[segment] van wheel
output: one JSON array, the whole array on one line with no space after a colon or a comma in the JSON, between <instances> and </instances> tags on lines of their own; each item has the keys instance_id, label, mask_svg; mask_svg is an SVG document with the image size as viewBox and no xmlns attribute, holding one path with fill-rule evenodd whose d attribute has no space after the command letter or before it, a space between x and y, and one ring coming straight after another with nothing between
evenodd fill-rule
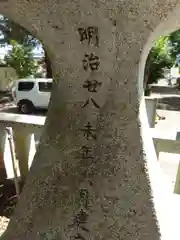
<instances>
[{"instance_id":1,"label":"van wheel","mask_svg":"<svg viewBox=\"0 0 180 240\"><path fill-rule=\"evenodd\" d=\"M28 114L33 113L34 109L34 107L32 103L33 102L31 102L27 100L23 101L22 101L18 104L19 112L20 112L24 114Z\"/></svg>"}]
</instances>

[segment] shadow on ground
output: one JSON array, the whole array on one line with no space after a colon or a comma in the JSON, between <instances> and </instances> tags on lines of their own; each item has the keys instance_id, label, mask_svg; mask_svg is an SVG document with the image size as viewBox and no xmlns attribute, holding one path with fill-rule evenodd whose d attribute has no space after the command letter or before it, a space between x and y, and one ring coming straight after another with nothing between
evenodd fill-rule
<instances>
[{"instance_id":1,"label":"shadow on ground","mask_svg":"<svg viewBox=\"0 0 180 240\"><path fill-rule=\"evenodd\" d=\"M20 114L17 107L14 103L11 96L10 97L10 93L5 93L0 91L0 112L12 113L19 114ZM46 116L47 112L47 109L37 109L30 115L45 116Z\"/></svg>"},{"instance_id":2,"label":"shadow on ground","mask_svg":"<svg viewBox=\"0 0 180 240\"><path fill-rule=\"evenodd\" d=\"M9 105L7 104L2 110L0 107L0 112L10 113L21 114L23 114L19 112L17 107L11 104ZM37 109L31 114L30 115L42 116L46 116L47 112L47 110L43 109Z\"/></svg>"},{"instance_id":3,"label":"shadow on ground","mask_svg":"<svg viewBox=\"0 0 180 240\"><path fill-rule=\"evenodd\" d=\"M8 217L9 218L13 213L13 212L18 200L15 189L14 181L10 179L1 179L0 182L0 216ZM18 183L20 184L20 185L21 190L23 185L22 183Z\"/></svg>"},{"instance_id":4,"label":"shadow on ground","mask_svg":"<svg viewBox=\"0 0 180 240\"><path fill-rule=\"evenodd\" d=\"M176 111L180 111L180 97L166 97L158 99L157 109L167 110Z\"/></svg>"},{"instance_id":5,"label":"shadow on ground","mask_svg":"<svg viewBox=\"0 0 180 240\"><path fill-rule=\"evenodd\" d=\"M154 93L160 94L173 95L171 94L180 95L180 90L176 88L178 87L174 86L160 86L156 85L158 86L153 86L151 87L151 91Z\"/></svg>"}]
</instances>

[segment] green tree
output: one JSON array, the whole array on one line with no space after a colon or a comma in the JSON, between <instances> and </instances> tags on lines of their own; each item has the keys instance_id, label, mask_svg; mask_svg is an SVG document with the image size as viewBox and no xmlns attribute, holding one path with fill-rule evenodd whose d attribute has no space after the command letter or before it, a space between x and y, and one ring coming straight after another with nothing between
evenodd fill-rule
<instances>
[{"instance_id":1,"label":"green tree","mask_svg":"<svg viewBox=\"0 0 180 240\"><path fill-rule=\"evenodd\" d=\"M33 58L32 49L33 49L32 46L29 46L17 43L15 40L11 40L12 50L10 50L8 54L5 57L5 61L7 64L7 65L12 67L16 70L17 74L20 78L24 78L30 76L30 75L34 75L37 70L37 66Z\"/></svg>"},{"instance_id":2,"label":"green tree","mask_svg":"<svg viewBox=\"0 0 180 240\"><path fill-rule=\"evenodd\" d=\"M0 44L10 44L11 42L11 40L15 40L20 44L21 44L34 47L38 44L40 43L37 39L32 36L26 29L12 21L7 18L3 17L0 20L0 30L2 34L3 37L0 40ZM52 78L52 72L51 63L47 53L44 48L45 55L43 61L41 61L45 63L46 71L46 77L48 78Z\"/></svg>"},{"instance_id":3,"label":"green tree","mask_svg":"<svg viewBox=\"0 0 180 240\"><path fill-rule=\"evenodd\" d=\"M172 67L172 66L174 62L174 58L173 58L169 47L170 45L170 43L169 36L166 36L162 37L155 43L150 52L147 59L146 63L144 79L144 89L146 89L149 83L150 84L157 82L160 77L161 79L164 75L164 69Z\"/></svg>"},{"instance_id":4,"label":"green tree","mask_svg":"<svg viewBox=\"0 0 180 240\"><path fill-rule=\"evenodd\" d=\"M152 83L157 82L158 79L163 77L163 74L164 68L171 68L173 64L177 61L177 57L180 53L180 30L176 30L178 31L173 32L167 36L161 37L155 44L151 50L147 59L145 70L144 85L145 90L147 86L147 85Z\"/></svg>"},{"instance_id":5,"label":"green tree","mask_svg":"<svg viewBox=\"0 0 180 240\"><path fill-rule=\"evenodd\" d=\"M169 41L169 36L164 36L166 37L161 37L155 44L150 53L150 57L151 63L150 69L149 82L151 83L156 82L159 78L163 77L163 74L164 68L169 68L173 65L173 61L174 62L170 53L168 49Z\"/></svg>"},{"instance_id":6,"label":"green tree","mask_svg":"<svg viewBox=\"0 0 180 240\"><path fill-rule=\"evenodd\" d=\"M178 30L174 32L169 35L169 51L171 56L174 61L175 61L178 54L180 54L180 30Z\"/></svg>"}]
</instances>

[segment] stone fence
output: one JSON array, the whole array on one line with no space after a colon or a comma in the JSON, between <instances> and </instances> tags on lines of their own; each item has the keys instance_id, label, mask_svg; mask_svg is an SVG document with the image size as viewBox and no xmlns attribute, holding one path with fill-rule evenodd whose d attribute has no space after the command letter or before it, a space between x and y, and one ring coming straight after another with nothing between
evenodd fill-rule
<instances>
[{"instance_id":1,"label":"stone fence","mask_svg":"<svg viewBox=\"0 0 180 240\"><path fill-rule=\"evenodd\" d=\"M33 159L40 136L42 132L42 128L45 122L45 117L41 116L25 115L6 113L0 113L0 176L6 178L10 179L16 177L14 176L13 159L13 154L15 159L15 166L18 176L21 176L21 178L25 178L32 163ZM155 122L156 106L156 99L150 97L146 97L145 100L146 101L147 113L150 127L153 127Z\"/></svg>"},{"instance_id":2,"label":"stone fence","mask_svg":"<svg viewBox=\"0 0 180 240\"><path fill-rule=\"evenodd\" d=\"M148 120L150 128L153 128L155 125L156 114L157 98L151 97L145 97L146 108Z\"/></svg>"},{"instance_id":3,"label":"stone fence","mask_svg":"<svg viewBox=\"0 0 180 240\"><path fill-rule=\"evenodd\" d=\"M167 174L172 183L174 193L179 194L180 194L180 160L176 161L175 161L169 157L163 158L159 158L160 153L162 152L166 153L179 154L180 156L180 131L171 129L165 130L164 131L153 128L151 128L152 137L154 142L155 150L156 150L157 158L159 161L162 171L166 174Z\"/></svg>"},{"instance_id":4,"label":"stone fence","mask_svg":"<svg viewBox=\"0 0 180 240\"><path fill-rule=\"evenodd\" d=\"M154 144L157 156L157 158L159 161L160 166L163 172L167 175L171 182L174 193L179 194L180 194L180 161L174 161L169 157L163 158L159 158L159 154L162 152L166 153L179 154L180 156L180 130L174 129L164 129L162 132L162 129L157 129L155 128L156 108L158 99L153 97L145 97L146 109L149 125L151 131Z\"/></svg>"},{"instance_id":5,"label":"stone fence","mask_svg":"<svg viewBox=\"0 0 180 240\"><path fill-rule=\"evenodd\" d=\"M9 179L15 177L14 172L16 171L18 177L25 178L32 163L38 142L41 135L43 126L45 122L45 117L39 116L24 115L7 113L0 113L0 162L1 178L5 177Z\"/></svg>"}]
</instances>

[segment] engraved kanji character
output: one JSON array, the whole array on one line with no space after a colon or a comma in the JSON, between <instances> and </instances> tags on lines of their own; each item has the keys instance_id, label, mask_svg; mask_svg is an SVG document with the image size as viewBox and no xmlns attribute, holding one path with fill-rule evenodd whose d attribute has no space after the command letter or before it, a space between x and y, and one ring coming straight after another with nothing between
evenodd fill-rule
<instances>
[{"instance_id":1,"label":"engraved kanji character","mask_svg":"<svg viewBox=\"0 0 180 240\"><path fill-rule=\"evenodd\" d=\"M91 148L90 148L86 146L82 146L81 150L82 152L82 158L85 159L90 159L91 158L92 160L93 156L91 155L92 151Z\"/></svg>"},{"instance_id":2,"label":"engraved kanji character","mask_svg":"<svg viewBox=\"0 0 180 240\"><path fill-rule=\"evenodd\" d=\"M83 83L83 87L88 89L89 92L97 92L97 87L102 85L102 82L98 82L97 80L86 80L84 84Z\"/></svg>"},{"instance_id":3,"label":"engraved kanji character","mask_svg":"<svg viewBox=\"0 0 180 240\"><path fill-rule=\"evenodd\" d=\"M86 240L85 237L84 237L79 233L78 232L76 236L73 236L73 239L78 240L76 239L81 240Z\"/></svg>"},{"instance_id":4,"label":"engraved kanji character","mask_svg":"<svg viewBox=\"0 0 180 240\"><path fill-rule=\"evenodd\" d=\"M93 53L88 54L87 52L84 56L83 63L83 67L86 72L89 68L93 71L96 70L98 70L100 64L100 60L98 56L97 56Z\"/></svg>"},{"instance_id":5,"label":"engraved kanji character","mask_svg":"<svg viewBox=\"0 0 180 240\"><path fill-rule=\"evenodd\" d=\"M93 104L96 108L100 109L100 107L95 101L92 97L91 99L90 99ZM88 98L82 106L82 108L84 108L89 104L89 100Z\"/></svg>"},{"instance_id":6,"label":"engraved kanji character","mask_svg":"<svg viewBox=\"0 0 180 240\"><path fill-rule=\"evenodd\" d=\"M88 37L86 28L78 28L78 30L80 37L80 41L83 42L84 40L88 40Z\"/></svg>"},{"instance_id":7,"label":"engraved kanji character","mask_svg":"<svg viewBox=\"0 0 180 240\"><path fill-rule=\"evenodd\" d=\"M99 45L99 37L98 28L94 26L91 26L87 28L88 42L88 44L92 43L93 45L93 39L94 41L94 45L98 47Z\"/></svg>"},{"instance_id":8,"label":"engraved kanji character","mask_svg":"<svg viewBox=\"0 0 180 240\"><path fill-rule=\"evenodd\" d=\"M84 226L87 222L88 216L89 216L87 212L86 212L82 209L81 208L80 212L78 212L75 216L74 220L74 224L76 225L81 229L87 232L89 232L89 230Z\"/></svg>"},{"instance_id":9,"label":"engraved kanji character","mask_svg":"<svg viewBox=\"0 0 180 240\"><path fill-rule=\"evenodd\" d=\"M80 189L79 193L80 197L80 199L85 208L89 207L88 206L88 202L89 194L87 189Z\"/></svg>"},{"instance_id":10,"label":"engraved kanji character","mask_svg":"<svg viewBox=\"0 0 180 240\"><path fill-rule=\"evenodd\" d=\"M84 28L78 28L78 30L80 37L80 41L83 42L86 40L88 41L88 44L93 44L98 47L99 45L99 37L98 28L94 26L89 26L91 27L86 28L88 29Z\"/></svg>"},{"instance_id":11,"label":"engraved kanji character","mask_svg":"<svg viewBox=\"0 0 180 240\"><path fill-rule=\"evenodd\" d=\"M92 139L96 140L97 138L95 133L96 129L92 128L91 124L90 123L89 121L88 124L84 126L84 128L80 130L84 132L84 136L85 136L87 140Z\"/></svg>"}]
</instances>

